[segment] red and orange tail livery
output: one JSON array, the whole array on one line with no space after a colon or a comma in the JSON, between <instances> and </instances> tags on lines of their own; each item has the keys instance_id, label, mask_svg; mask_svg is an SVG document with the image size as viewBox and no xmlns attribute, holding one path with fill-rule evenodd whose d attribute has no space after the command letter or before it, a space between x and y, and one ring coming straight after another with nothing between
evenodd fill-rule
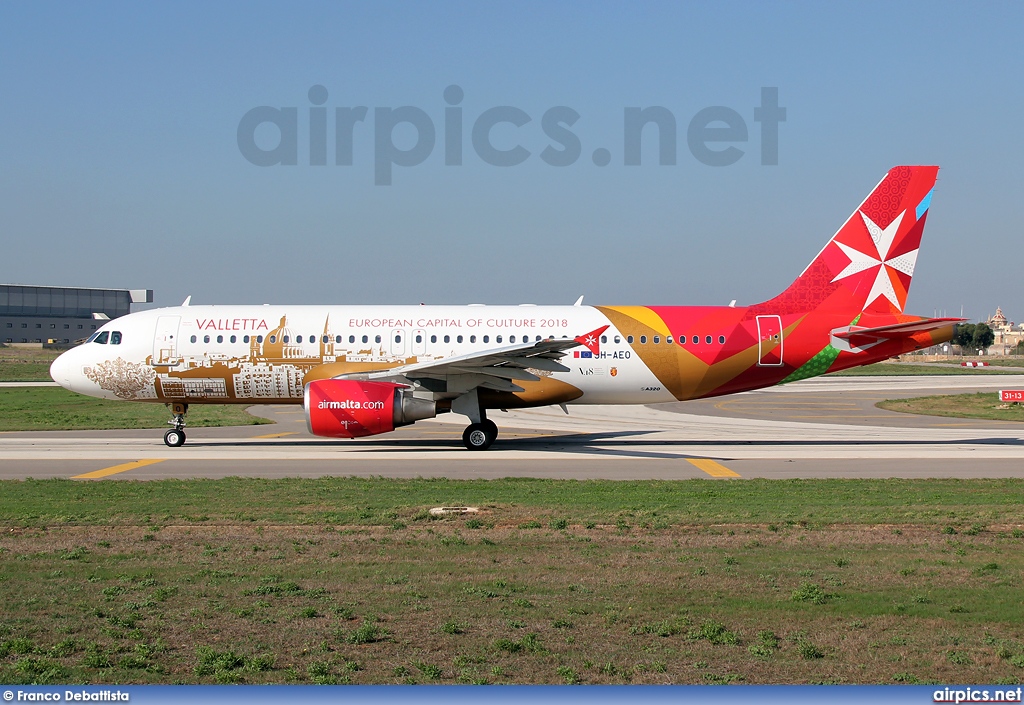
<instances>
[{"instance_id":1,"label":"red and orange tail livery","mask_svg":"<svg viewBox=\"0 0 1024 705\"><path fill-rule=\"evenodd\" d=\"M784 293L767 303L780 310L801 310L807 312L821 308L895 315L903 312L914 270L938 170L936 166L900 166L892 168L814 260Z\"/></svg>"}]
</instances>

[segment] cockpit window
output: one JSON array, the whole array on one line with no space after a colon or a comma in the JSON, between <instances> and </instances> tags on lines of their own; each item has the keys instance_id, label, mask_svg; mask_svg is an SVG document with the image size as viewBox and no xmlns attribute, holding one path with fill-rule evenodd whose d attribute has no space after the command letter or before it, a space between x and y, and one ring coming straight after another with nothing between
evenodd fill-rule
<instances>
[{"instance_id":1,"label":"cockpit window","mask_svg":"<svg viewBox=\"0 0 1024 705\"><path fill-rule=\"evenodd\" d=\"M102 331L92 337L92 342L100 344L104 344L104 345L108 343L109 333L108 331Z\"/></svg>"},{"instance_id":2,"label":"cockpit window","mask_svg":"<svg viewBox=\"0 0 1024 705\"><path fill-rule=\"evenodd\" d=\"M119 331L112 331L110 338L110 345L117 345L121 344L122 338L122 333Z\"/></svg>"}]
</instances>

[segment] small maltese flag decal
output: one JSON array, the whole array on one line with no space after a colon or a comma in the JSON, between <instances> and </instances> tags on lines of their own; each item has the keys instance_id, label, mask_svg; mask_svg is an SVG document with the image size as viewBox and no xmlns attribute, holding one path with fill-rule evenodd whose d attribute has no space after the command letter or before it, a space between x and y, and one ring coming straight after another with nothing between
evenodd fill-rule
<instances>
[{"instance_id":1,"label":"small maltese flag decal","mask_svg":"<svg viewBox=\"0 0 1024 705\"><path fill-rule=\"evenodd\" d=\"M600 355L600 337L610 326L606 325L589 333L576 337L574 340L587 348L594 357ZM579 353L574 357L582 357ZM591 355L587 355L589 358Z\"/></svg>"}]
</instances>

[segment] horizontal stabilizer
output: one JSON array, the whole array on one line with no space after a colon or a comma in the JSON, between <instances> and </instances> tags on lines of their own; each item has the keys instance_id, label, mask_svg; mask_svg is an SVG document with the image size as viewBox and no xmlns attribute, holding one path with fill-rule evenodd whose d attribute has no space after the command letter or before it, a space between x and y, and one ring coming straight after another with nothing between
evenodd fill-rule
<instances>
[{"instance_id":1,"label":"horizontal stabilizer","mask_svg":"<svg viewBox=\"0 0 1024 705\"><path fill-rule=\"evenodd\" d=\"M909 322L873 327L850 326L832 330L833 346L843 349L848 346L862 349L886 341L904 339L920 333L935 331L968 320L961 318L928 318ZM836 339L844 342L848 345L836 345Z\"/></svg>"}]
</instances>

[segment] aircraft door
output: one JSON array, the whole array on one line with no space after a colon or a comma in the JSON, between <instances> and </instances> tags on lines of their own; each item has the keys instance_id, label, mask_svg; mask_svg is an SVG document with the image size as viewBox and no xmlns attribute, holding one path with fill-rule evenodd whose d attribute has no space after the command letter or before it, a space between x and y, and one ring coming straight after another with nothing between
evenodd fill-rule
<instances>
[{"instance_id":1,"label":"aircraft door","mask_svg":"<svg viewBox=\"0 0 1024 705\"><path fill-rule=\"evenodd\" d=\"M413 331L412 336L412 354L415 356L425 355L426 339L425 330L418 329Z\"/></svg>"},{"instance_id":2,"label":"aircraft door","mask_svg":"<svg viewBox=\"0 0 1024 705\"><path fill-rule=\"evenodd\" d=\"M758 366L783 366L783 333L780 315L765 315L756 317L758 331L759 349Z\"/></svg>"},{"instance_id":3,"label":"aircraft door","mask_svg":"<svg viewBox=\"0 0 1024 705\"><path fill-rule=\"evenodd\" d=\"M391 331L391 355L404 356L406 348L406 335L404 331L396 329Z\"/></svg>"},{"instance_id":4,"label":"aircraft door","mask_svg":"<svg viewBox=\"0 0 1024 705\"><path fill-rule=\"evenodd\" d=\"M180 320L180 316L160 316L157 320L154 338L152 359L153 363L166 363L175 364L181 361L178 353L178 342L177 338Z\"/></svg>"}]
</instances>

